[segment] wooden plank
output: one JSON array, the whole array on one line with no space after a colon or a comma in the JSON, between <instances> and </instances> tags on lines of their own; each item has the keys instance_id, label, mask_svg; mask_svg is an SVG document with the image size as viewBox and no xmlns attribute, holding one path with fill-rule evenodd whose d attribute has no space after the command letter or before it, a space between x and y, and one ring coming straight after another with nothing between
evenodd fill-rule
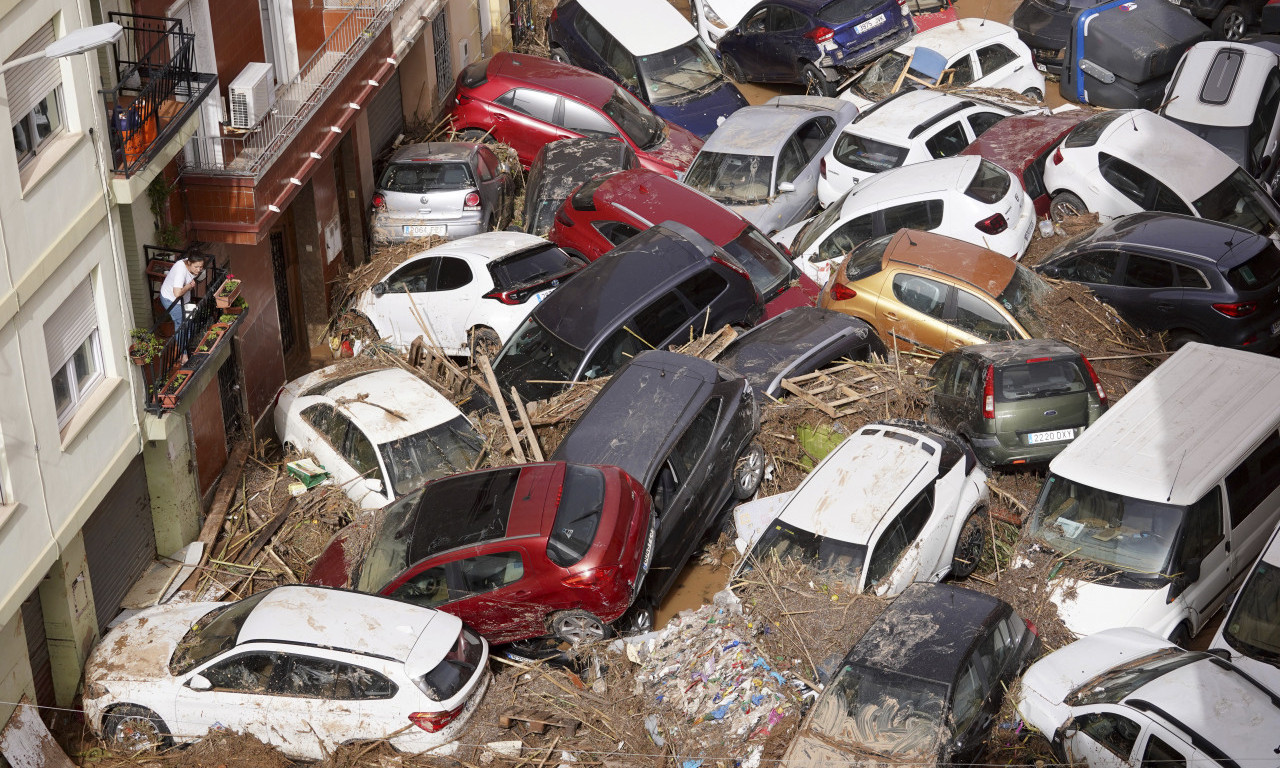
<instances>
[{"instance_id":1,"label":"wooden plank","mask_svg":"<svg viewBox=\"0 0 1280 768\"><path fill-rule=\"evenodd\" d=\"M499 385L486 355L478 355L478 363L486 380L490 394L493 399L500 418L506 430L517 463L525 463L527 459L520 444L519 438L510 417Z\"/></svg>"},{"instance_id":2,"label":"wooden plank","mask_svg":"<svg viewBox=\"0 0 1280 768\"><path fill-rule=\"evenodd\" d=\"M233 448L215 493L214 499L197 540L204 545L204 552L199 565L204 565L207 561L226 518L229 507L241 478L250 447L248 441L242 439ZM194 589L202 572L201 568L197 567L181 586L180 590Z\"/></svg>"},{"instance_id":3,"label":"wooden plank","mask_svg":"<svg viewBox=\"0 0 1280 768\"><path fill-rule=\"evenodd\" d=\"M837 417L835 410L830 406L817 398L812 396L802 388L791 381L784 379L781 384L782 388L792 394L798 397L827 415L833 419Z\"/></svg>"},{"instance_id":4,"label":"wooden plank","mask_svg":"<svg viewBox=\"0 0 1280 768\"><path fill-rule=\"evenodd\" d=\"M513 402L523 426L526 437L529 443L530 449L534 460L540 462L545 460L535 433L531 425L529 417L525 407L518 393L517 389L513 386L510 390Z\"/></svg>"}]
</instances>

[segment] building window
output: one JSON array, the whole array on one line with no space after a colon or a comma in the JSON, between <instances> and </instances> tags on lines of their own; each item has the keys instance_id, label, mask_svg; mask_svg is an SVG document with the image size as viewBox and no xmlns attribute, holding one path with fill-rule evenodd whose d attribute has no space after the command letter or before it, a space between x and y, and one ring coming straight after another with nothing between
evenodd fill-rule
<instances>
[{"instance_id":1,"label":"building window","mask_svg":"<svg viewBox=\"0 0 1280 768\"><path fill-rule=\"evenodd\" d=\"M454 81L450 53L447 18L445 10L441 10L432 21L432 35L435 67L437 82L436 90L437 100L442 101L449 96L452 90Z\"/></svg>"},{"instance_id":2,"label":"building window","mask_svg":"<svg viewBox=\"0 0 1280 768\"><path fill-rule=\"evenodd\" d=\"M65 125L62 96L61 73L56 59L39 59L15 67L3 75L8 99L8 107L15 152L20 166L28 162L53 137L59 133ZM39 53L55 40L54 29L51 22L30 38L14 52L9 61Z\"/></svg>"},{"instance_id":3,"label":"building window","mask_svg":"<svg viewBox=\"0 0 1280 768\"><path fill-rule=\"evenodd\" d=\"M104 378L97 315L91 280L87 278L72 293L45 323L44 330L55 405L60 428L67 423L80 405Z\"/></svg>"}]
</instances>

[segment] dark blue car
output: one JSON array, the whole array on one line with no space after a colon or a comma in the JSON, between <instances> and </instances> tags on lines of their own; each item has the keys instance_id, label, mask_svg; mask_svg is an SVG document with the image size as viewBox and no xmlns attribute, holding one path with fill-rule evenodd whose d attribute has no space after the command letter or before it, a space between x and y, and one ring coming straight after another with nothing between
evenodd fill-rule
<instances>
[{"instance_id":1,"label":"dark blue car","mask_svg":"<svg viewBox=\"0 0 1280 768\"><path fill-rule=\"evenodd\" d=\"M721 38L718 45L725 71L737 82L788 82L802 84L809 94L834 96L835 84L853 68L894 48L910 38L915 31L908 6L895 0L764 0L748 12L736 26Z\"/></svg>"},{"instance_id":2,"label":"dark blue car","mask_svg":"<svg viewBox=\"0 0 1280 768\"><path fill-rule=\"evenodd\" d=\"M698 36L694 27L665 0L561 0L546 22L552 58L596 72L614 80L648 104L655 113L705 139L725 117L748 103L739 90L725 77L718 62Z\"/></svg>"}]
</instances>

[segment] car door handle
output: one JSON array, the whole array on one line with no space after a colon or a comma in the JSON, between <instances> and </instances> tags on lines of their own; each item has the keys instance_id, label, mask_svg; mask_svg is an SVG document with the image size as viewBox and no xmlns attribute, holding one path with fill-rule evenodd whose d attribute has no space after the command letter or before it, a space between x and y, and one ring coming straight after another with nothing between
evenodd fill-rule
<instances>
[{"instance_id":1,"label":"car door handle","mask_svg":"<svg viewBox=\"0 0 1280 768\"><path fill-rule=\"evenodd\" d=\"M885 317L890 320L894 320L895 321L899 319L897 314L892 312L886 312Z\"/></svg>"},{"instance_id":2,"label":"car door handle","mask_svg":"<svg viewBox=\"0 0 1280 768\"><path fill-rule=\"evenodd\" d=\"M521 590L511 594L510 597L518 599L521 599L529 597L531 593L529 590Z\"/></svg>"}]
</instances>

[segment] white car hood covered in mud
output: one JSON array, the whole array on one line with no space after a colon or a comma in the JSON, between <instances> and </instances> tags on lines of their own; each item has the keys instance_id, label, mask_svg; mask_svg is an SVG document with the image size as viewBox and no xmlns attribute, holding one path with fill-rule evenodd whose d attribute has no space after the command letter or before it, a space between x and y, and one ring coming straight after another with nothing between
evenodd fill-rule
<instances>
[{"instance_id":1,"label":"white car hood covered in mud","mask_svg":"<svg viewBox=\"0 0 1280 768\"><path fill-rule=\"evenodd\" d=\"M226 603L190 603L190 604L158 606L142 612L114 627L94 650L86 665L86 685L97 683L110 688L121 683L135 685L149 681L161 680L171 676L168 670L170 659L176 646L193 624L206 614Z\"/></svg>"},{"instance_id":2,"label":"white car hood covered in mud","mask_svg":"<svg viewBox=\"0 0 1280 768\"><path fill-rule=\"evenodd\" d=\"M1073 579L1058 579L1051 586L1051 597L1065 626L1079 637L1087 636L1108 628L1126 626L1143 627L1166 638L1182 616L1167 603L1168 584L1156 589L1145 589L1111 586Z\"/></svg>"}]
</instances>

